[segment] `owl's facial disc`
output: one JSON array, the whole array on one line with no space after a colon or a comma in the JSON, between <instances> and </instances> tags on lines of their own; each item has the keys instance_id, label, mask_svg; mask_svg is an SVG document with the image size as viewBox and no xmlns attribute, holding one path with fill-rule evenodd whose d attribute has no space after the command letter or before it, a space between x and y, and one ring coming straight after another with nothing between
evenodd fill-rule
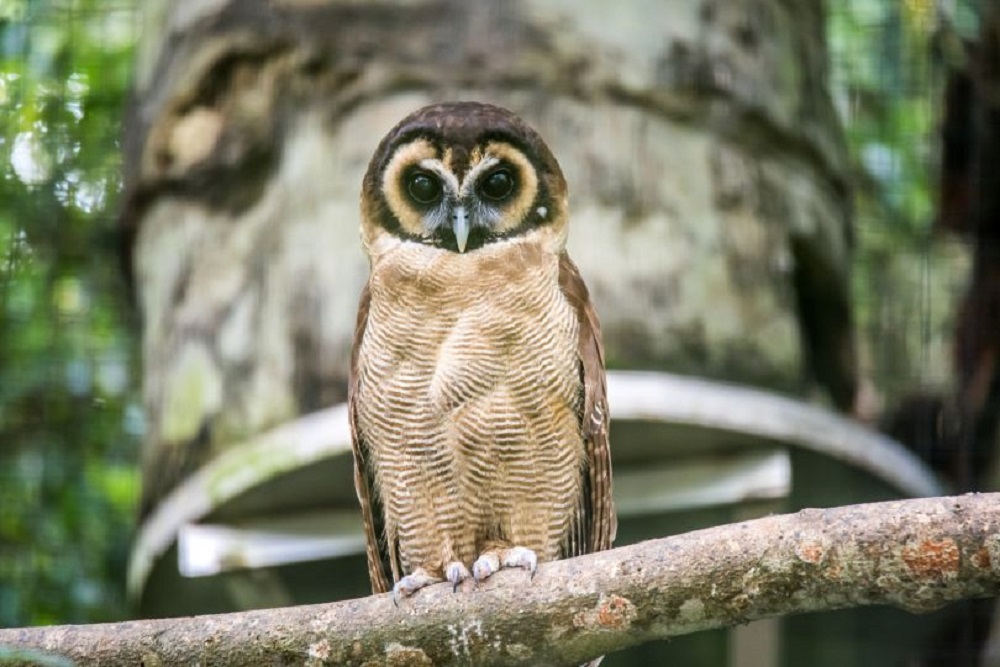
<instances>
[{"instance_id":1,"label":"owl's facial disc","mask_svg":"<svg viewBox=\"0 0 1000 667\"><path fill-rule=\"evenodd\" d=\"M472 159L471 168L455 164L457 160L446 150L444 160L433 158L422 158L416 166L404 173L405 189L410 202L420 213L420 237L453 239L457 251L464 254L471 234L489 236L498 233L503 223L508 202L516 193L517 182L513 174L514 168L489 154Z\"/></svg>"},{"instance_id":2,"label":"owl's facial disc","mask_svg":"<svg viewBox=\"0 0 1000 667\"><path fill-rule=\"evenodd\" d=\"M505 141L490 141L466 149L460 146L447 148L422 138L399 147L390 159L384 172L383 191L387 203L402 231L409 236L462 253L504 236L523 226L538 194L538 180L534 167L522 151Z\"/></svg>"}]
</instances>

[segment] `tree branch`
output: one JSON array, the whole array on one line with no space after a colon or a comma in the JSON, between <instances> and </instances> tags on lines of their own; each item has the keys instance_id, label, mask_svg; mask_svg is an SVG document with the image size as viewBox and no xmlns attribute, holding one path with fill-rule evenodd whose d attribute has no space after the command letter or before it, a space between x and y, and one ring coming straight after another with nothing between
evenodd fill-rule
<instances>
[{"instance_id":1,"label":"tree branch","mask_svg":"<svg viewBox=\"0 0 1000 667\"><path fill-rule=\"evenodd\" d=\"M1000 494L971 494L966 496L910 500L801 512L708 529L540 566L533 581L522 571L503 571L475 590L470 583L454 595L447 584L433 586L394 606L387 595L327 604L219 615L84 626L63 626L0 630L0 644L18 649L37 648L70 657L80 665L113 664L153 665L226 664L392 665L529 664L574 665L601 654L653 640L787 614L869 605L891 605L922 613L963 598L1000 595Z\"/></svg>"}]
</instances>

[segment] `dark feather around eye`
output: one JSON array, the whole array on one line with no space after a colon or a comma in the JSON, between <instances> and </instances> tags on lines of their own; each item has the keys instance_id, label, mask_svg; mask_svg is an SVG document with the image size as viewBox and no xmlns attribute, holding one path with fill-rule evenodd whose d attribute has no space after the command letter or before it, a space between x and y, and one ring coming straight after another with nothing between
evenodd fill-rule
<instances>
[{"instance_id":1,"label":"dark feather around eye","mask_svg":"<svg viewBox=\"0 0 1000 667\"><path fill-rule=\"evenodd\" d=\"M439 179L433 175L422 171L416 171L407 176L406 183L407 191L409 195L416 203L424 205L431 204L438 200L441 195L442 187Z\"/></svg>"},{"instance_id":2,"label":"dark feather around eye","mask_svg":"<svg viewBox=\"0 0 1000 667\"><path fill-rule=\"evenodd\" d=\"M511 173L508 169L499 169L489 174L482 179L479 184L479 191L481 195L489 199L496 200L501 200L510 195L514 188L514 179Z\"/></svg>"}]
</instances>

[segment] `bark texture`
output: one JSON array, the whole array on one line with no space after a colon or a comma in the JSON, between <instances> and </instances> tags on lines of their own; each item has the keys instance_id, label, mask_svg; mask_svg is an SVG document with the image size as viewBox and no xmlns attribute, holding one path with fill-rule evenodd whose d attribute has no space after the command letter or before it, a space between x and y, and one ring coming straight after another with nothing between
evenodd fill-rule
<instances>
[{"instance_id":1,"label":"bark texture","mask_svg":"<svg viewBox=\"0 0 1000 667\"><path fill-rule=\"evenodd\" d=\"M668 369L803 393L815 378L841 408L851 405L855 382L847 271L850 247L850 216L844 141L824 86L826 63L821 0L710 0L606 2L395 0L374 4L340 0L151 0L128 125L125 249L143 319L144 394L149 426L145 461L144 512L201 463L249 435L343 398L355 306L367 270L359 248L357 203L362 172L381 135L407 112L434 100L475 98L511 107L538 128L560 161L570 184L570 250L588 283L600 313L609 361L615 367Z\"/></svg>"},{"instance_id":2,"label":"bark texture","mask_svg":"<svg viewBox=\"0 0 1000 667\"><path fill-rule=\"evenodd\" d=\"M0 630L0 644L15 649L41 649L69 657L77 664L210 665L289 664L322 665L568 665L643 642L780 615L867 605L893 605L914 612L930 611L958 599L1000 595L1000 494L964 495L806 511L709 529L542 565L531 582L523 572L503 571L476 590L468 583L455 594L447 584L430 587L394 607L388 595L328 604L200 617L94 625Z\"/></svg>"}]
</instances>

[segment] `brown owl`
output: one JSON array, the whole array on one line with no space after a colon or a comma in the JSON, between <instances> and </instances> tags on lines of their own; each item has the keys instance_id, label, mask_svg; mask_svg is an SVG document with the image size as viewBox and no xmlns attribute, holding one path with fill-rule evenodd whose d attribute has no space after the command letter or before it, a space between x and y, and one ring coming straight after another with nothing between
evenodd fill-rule
<instances>
[{"instance_id":1,"label":"brown owl","mask_svg":"<svg viewBox=\"0 0 1000 667\"><path fill-rule=\"evenodd\" d=\"M375 593L392 590L395 602L427 585L446 580L456 586L471 576L478 582L506 566L535 570L537 563L610 548L615 535L604 364L598 320L578 270L565 252L568 224L567 187L557 161L535 131L510 111L483 103L459 102L424 107L403 119L379 144L363 180L361 237L372 270L361 297L352 360L349 396L357 492L363 509L370 576Z\"/></svg>"}]
</instances>

